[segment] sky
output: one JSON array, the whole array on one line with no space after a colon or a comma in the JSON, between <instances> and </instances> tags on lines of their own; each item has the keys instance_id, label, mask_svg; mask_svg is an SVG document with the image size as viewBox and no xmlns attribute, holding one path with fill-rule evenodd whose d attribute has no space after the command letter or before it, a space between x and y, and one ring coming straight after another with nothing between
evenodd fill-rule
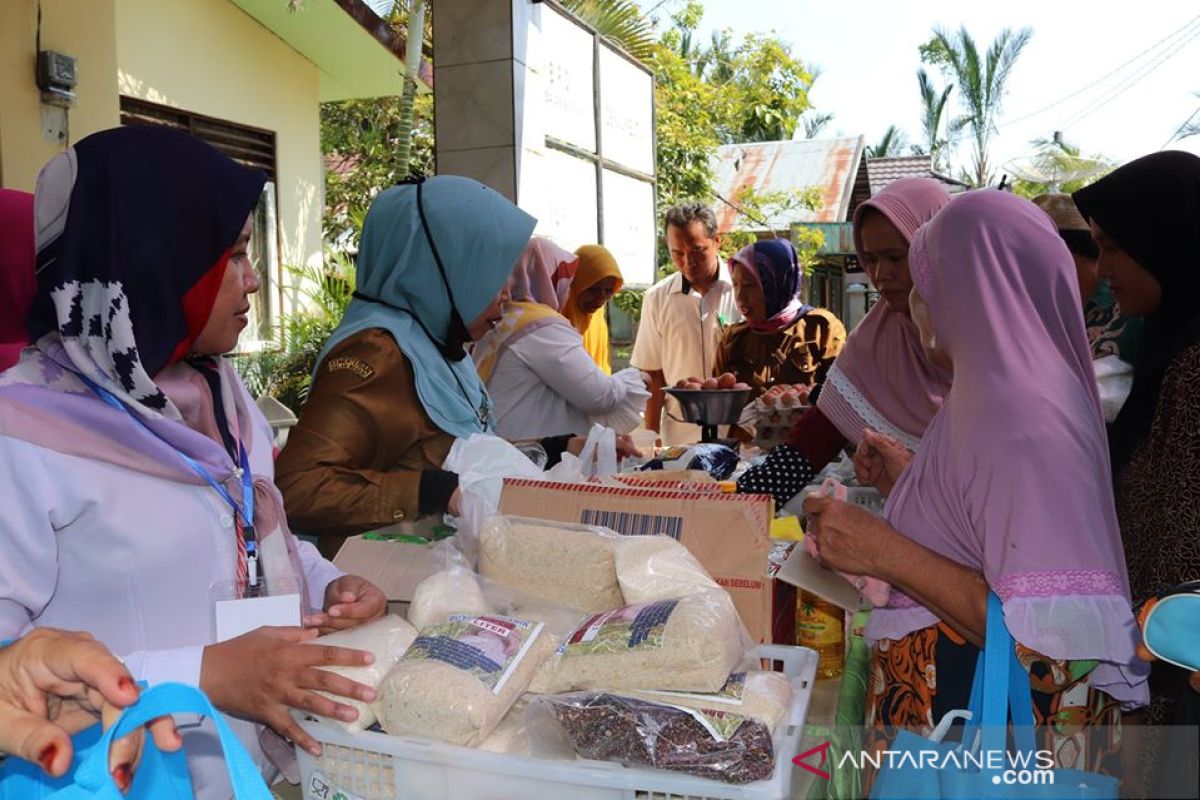
<instances>
[{"instance_id":1,"label":"sky","mask_svg":"<svg viewBox=\"0 0 1200 800\"><path fill-rule=\"evenodd\" d=\"M917 46L928 40L934 25L953 30L965 24L982 51L1003 27L1031 27L1034 34L1012 71L990 159L997 166L1032 154L1031 140L1061 130L1066 141L1119 162L1161 149L1200 103L1200 6L1177 0L1139 0L1135 3L1022 0L987 2L954 0L859 0L853 3L830 0L706 0L701 39L707 43L710 31L731 28L737 33L772 32L791 44L794 56L823 69L809 97L816 109L836 115L820 136L864 134L869 145L878 140L890 124L897 124L912 142L923 141L916 71L921 65ZM666 15L682 6L684 0L640 0L643 8L667 25ZM1169 145L1200 154L1200 135ZM952 162L967 167L971 149L964 142ZM939 86L944 79L931 69Z\"/></svg>"}]
</instances>

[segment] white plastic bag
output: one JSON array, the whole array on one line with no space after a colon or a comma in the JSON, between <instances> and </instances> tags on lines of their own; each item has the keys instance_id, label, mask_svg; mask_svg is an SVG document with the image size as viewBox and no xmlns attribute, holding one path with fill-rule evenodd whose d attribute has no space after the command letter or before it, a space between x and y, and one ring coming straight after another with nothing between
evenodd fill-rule
<instances>
[{"instance_id":1,"label":"white plastic bag","mask_svg":"<svg viewBox=\"0 0 1200 800\"><path fill-rule=\"evenodd\" d=\"M1122 408L1132 388L1134 367L1115 355L1094 359L1093 364L1105 420L1108 424L1114 421Z\"/></svg>"},{"instance_id":2,"label":"white plastic bag","mask_svg":"<svg viewBox=\"0 0 1200 800\"><path fill-rule=\"evenodd\" d=\"M594 424L590 430L586 441L578 457L568 453L564 453L559 463L542 475L547 480L572 483L586 481L595 478L609 478L617 473L616 432L600 424Z\"/></svg>"},{"instance_id":3,"label":"white plastic bag","mask_svg":"<svg viewBox=\"0 0 1200 800\"><path fill-rule=\"evenodd\" d=\"M605 414L598 415L593 418L594 422L613 429L618 433L628 433L638 427L642 422L642 412L649 397L649 392L646 387L642 372L635 368L627 368L612 375L612 378L624 384L626 388L625 398L617 408Z\"/></svg>"},{"instance_id":4,"label":"white plastic bag","mask_svg":"<svg viewBox=\"0 0 1200 800\"><path fill-rule=\"evenodd\" d=\"M461 514L458 521L458 538L460 545L476 541L484 520L498 510L504 478L540 479L545 475L526 455L504 439L488 434L475 434L467 438L456 440L443 464L443 468L458 475L461 494ZM467 547L466 552L469 558L474 559L475 552Z\"/></svg>"}]
</instances>

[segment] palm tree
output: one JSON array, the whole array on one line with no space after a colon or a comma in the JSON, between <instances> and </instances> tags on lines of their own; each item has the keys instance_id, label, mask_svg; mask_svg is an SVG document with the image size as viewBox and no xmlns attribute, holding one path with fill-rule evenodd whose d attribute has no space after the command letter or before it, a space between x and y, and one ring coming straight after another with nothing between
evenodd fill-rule
<instances>
[{"instance_id":1,"label":"palm tree","mask_svg":"<svg viewBox=\"0 0 1200 800\"><path fill-rule=\"evenodd\" d=\"M906 136L893 123L885 132L879 142L866 148L865 154L867 158L881 158L899 155L906 146Z\"/></svg>"},{"instance_id":2,"label":"palm tree","mask_svg":"<svg viewBox=\"0 0 1200 800\"><path fill-rule=\"evenodd\" d=\"M602 35L613 40L632 56L640 61L648 62L653 55L655 40L651 23L633 0L564 0L563 5Z\"/></svg>"},{"instance_id":3,"label":"palm tree","mask_svg":"<svg viewBox=\"0 0 1200 800\"><path fill-rule=\"evenodd\" d=\"M426 0L410 0L407 11L406 29L410 33L406 36L405 59L405 80L400 102L399 119L401 127L408 134L400 137L397 148L397 164L398 174L409 176L413 141L413 112L415 97L420 79L420 65L422 56L426 10ZM396 7L401 3L397 0ZM415 31L417 36L411 35Z\"/></svg>"},{"instance_id":4,"label":"palm tree","mask_svg":"<svg viewBox=\"0 0 1200 800\"><path fill-rule=\"evenodd\" d=\"M834 113L820 113L806 114L801 118L805 131L806 139L813 139L817 137L834 117Z\"/></svg>"},{"instance_id":5,"label":"palm tree","mask_svg":"<svg viewBox=\"0 0 1200 800\"><path fill-rule=\"evenodd\" d=\"M954 85L947 85L943 91L938 91L924 68L918 68L917 75L922 106L922 126L925 139L923 152L931 157L931 165L934 171L941 171L945 163L946 150L950 147L966 121L963 117L948 121L946 107Z\"/></svg>"},{"instance_id":6,"label":"palm tree","mask_svg":"<svg viewBox=\"0 0 1200 800\"><path fill-rule=\"evenodd\" d=\"M964 25L956 34L935 28L933 40L923 50L930 60L943 68L958 88L958 98L965 108L967 124L972 137L974 173L971 177L976 186L987 186L991 177L991 165L988 160L988 145L996 129L1008 78L1015 63L1032 35L1030 27L1015 31L1008 28L1002 30L983 54Z\"/></svg>"}]
</instances>

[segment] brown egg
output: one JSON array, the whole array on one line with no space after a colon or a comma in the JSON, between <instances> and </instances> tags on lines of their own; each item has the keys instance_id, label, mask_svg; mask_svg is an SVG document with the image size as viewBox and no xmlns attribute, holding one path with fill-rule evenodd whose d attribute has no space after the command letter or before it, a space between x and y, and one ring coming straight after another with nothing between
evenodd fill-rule
<instances>
[{"instance_id":1,"label":"brown egg","mask_svg":"<svg viewBox=\"0 0 1200 800\"><path fill-rule=\"evenodd\" d=\"M719 388L719 382L717 378L707 378L703 383L701 388L705 390L714 390Z\"/></svg>"},{"instance_id":2,"label":"brown egg","mask_svg":"<svg viewBox=\"0 0 1200 800\"><path fill-rule=\"evenodd\" d=\"M718 388L723 389L732 389L737 381L736 380L736 376L730 373L723 373L718 379Z\"/></svg>"}]
</instances>

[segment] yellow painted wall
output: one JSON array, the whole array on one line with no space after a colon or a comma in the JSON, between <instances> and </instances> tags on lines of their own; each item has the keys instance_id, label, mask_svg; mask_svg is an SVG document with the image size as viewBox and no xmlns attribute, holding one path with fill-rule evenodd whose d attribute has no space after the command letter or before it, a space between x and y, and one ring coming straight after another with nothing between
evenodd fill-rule
<instances>
[{"instance_id":1,"label":"yellow painted wall","mask_svg":"<svg viewBox=\"0 0 1200 800\"><path fill-rule=\"evenodd\" d=\"M36 58L37 0L0 0L0 186L32 192L39 171L46 161L65 148L65 140L47 139L43 134L43 108L34 77ZM67 116L70 141L76 141L91 132L119 125L115 0L42 0L41 46L45 50L56 50L77 57L77 102ZM50 116L62 114L52 110Z\"/></svg>"},{"instance_id":2,"label":"yellow painted wall","mask_svg":"<svg viewBox=\"0 0 1200 800\"><path fill-rule=\"evenodd\" d=\"M111 0L116 6L117 78L121 94L275 132L277 152L277 197L280 231L280 257L282 264L319 264L322 251L323 168L320 153L317 67L227 0Z\"/></svg>"}]
</instances>

